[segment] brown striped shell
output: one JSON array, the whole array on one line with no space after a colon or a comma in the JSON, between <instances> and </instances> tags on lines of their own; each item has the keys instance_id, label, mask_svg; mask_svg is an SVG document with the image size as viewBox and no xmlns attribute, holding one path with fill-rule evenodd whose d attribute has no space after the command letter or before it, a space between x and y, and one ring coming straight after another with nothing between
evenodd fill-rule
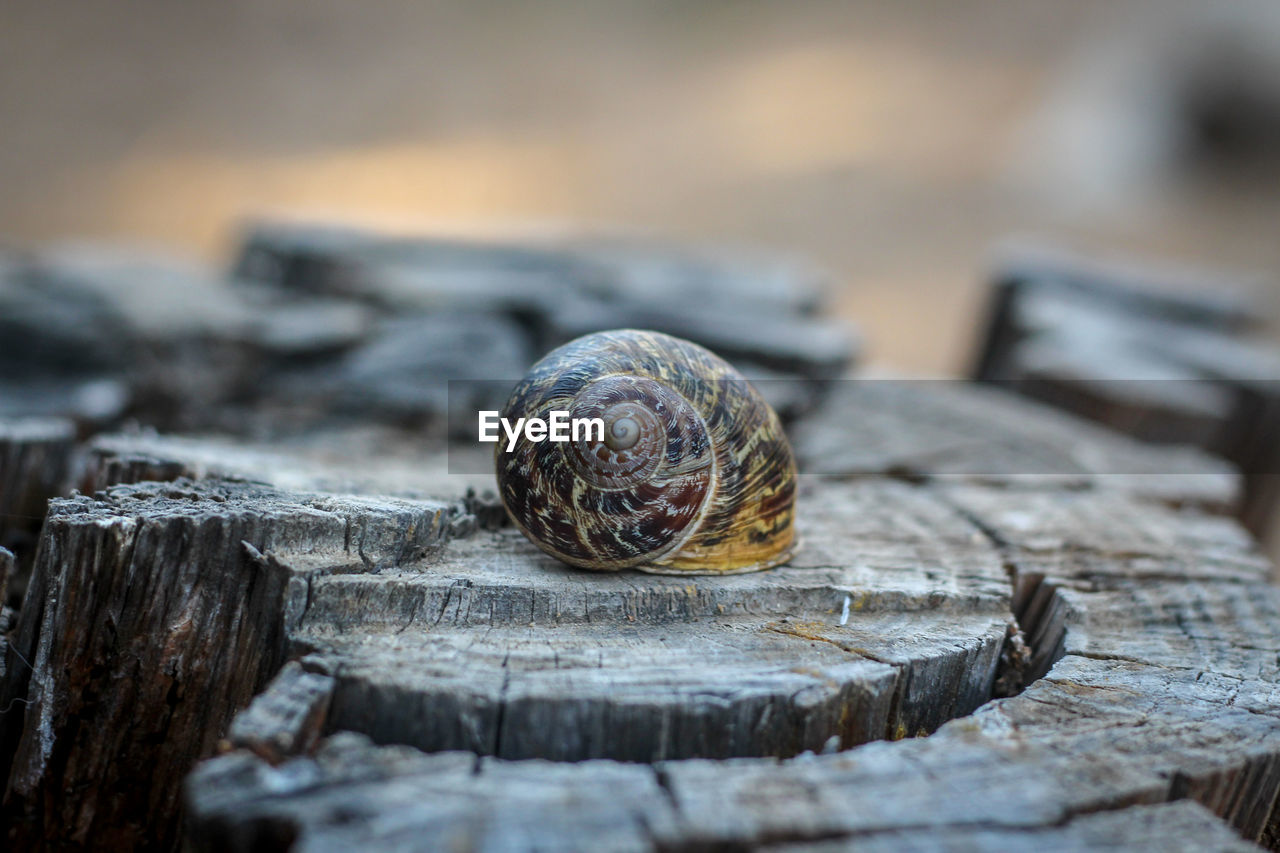
<instances>
[{"instance_id":1,"label":"brown striped shell","mask_svg":"<svg viewBox=\"0 0 1280 853\"><path fill-rule=\"evenodd\" d=\"M784 563L793 555L796 472L793 454L775 412L733 367L707 350L687 341L655 332L622 330L586 335L555 350L538 362L514 390L501 416L549 419L551 411L569 411L569 418L601 418L605 437L563 442L519 440L511 452L502 441L495 451L499 493L514 523L543 551L571 565L604 571L630 567L668 574L716 574L755 571Z\"/></svg>"}]
</instances>

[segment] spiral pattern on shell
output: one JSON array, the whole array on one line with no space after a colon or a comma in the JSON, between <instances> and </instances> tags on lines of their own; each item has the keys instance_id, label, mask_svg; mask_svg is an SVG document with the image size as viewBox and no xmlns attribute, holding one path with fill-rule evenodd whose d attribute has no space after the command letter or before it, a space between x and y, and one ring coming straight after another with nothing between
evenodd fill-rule
<instances>
[{"instance_id":1,"label":"spiral pattern on shell","mask_svg":"<svg viewBox=\"0 0 1280 853\"><path fill-rule=\"evenodd\" d=\"M653 332L622 330L584 336L557 349L538 362L514 390L502 415L514 423L518 417L550 419L552 411L568 411L570 419L599 418L604 422L604 438L582 436L567 442L521 440L511 452L501 443L495 451L499 493L514 523L542 550L571 565L594 569L638 568L653 572L721 574L759 570L783 563L793 554L796 475L793 455L775 413L748 382L725 361L691 342Z\"/></svg>"}]
</instances>

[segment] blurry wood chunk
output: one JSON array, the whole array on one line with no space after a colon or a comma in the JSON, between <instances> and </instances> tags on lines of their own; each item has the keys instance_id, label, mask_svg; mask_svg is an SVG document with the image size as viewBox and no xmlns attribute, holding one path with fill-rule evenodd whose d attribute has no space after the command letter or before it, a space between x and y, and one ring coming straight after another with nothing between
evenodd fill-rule
<instances>
[{"instance_id":1,"label":"blurry wood chunk","mask_svg":"<svg viewBox=\"0 0 1280 853\"><path fill-rule=\"evenodd\" d=\"M0 418L48 418L65 417L73 420L87 430L98 429L116 424L125 414L131 402L131 392L127 383L121 379L29 376L15 381L0 380Z\"/></svg>"},{"instance_id":2,"label":"blurry wood chunk","mask_svg":"<svg viewBox=\"0 0 1280 853\"><path fill-rule=\"evenodd\" d=\"M313 359L333 353L341 353L363 343L374 334L375 316L366 306L340 300L315 299L300 303L292 302L252 306L251 315L242 333L246 343L261 350L266 358L279 361Z\"/></svg>"},{"instance_id":3,"label":"blurry wood chunk","mask_svg":"<svg viewBox=\"0 0 1280 853\"><path fill-rule=\"evenodd\" d=\"M550 301L586 296L608 300L670 302L736 299L775 312L812 316L821 308L826 277L798 260L770 253L687 248L635 239L577 238L507 241L395 236L340 226L263 222L248 225L232 274L239 278L288 290L369 298L397 306L454 307L458 300L466 300L469 308L544 306Z\"/></svg>"},{"instance_id":4,"label":"blurry wood chunk","mask_svg":"<svg viewBox=\"0 0 1280 853\"><path fill-rule=\"evenodd\" d=\"M116 332L125 342L179 340L205 334L221 335L247 320L244 304L230 296L223 278L204 265L187 258L149 249L94 243L56 244L33 255L34 273L44 285L64 288L78 299L98 301L126 327Z\"/></svg>"},{"instance_id":5,"label":"blurry wood chunk","mask_svg":"<svg viewBox=\"0 0 1280 853\"><path fill-rule=\"evenodd\" d=\"M727 299L721 304L684 301L666 305L650 302L576 302L559 307L550 318L557 342L564 342L588 333L618 328L640 328L661 331L699 343L736 365L755 364L773 371L819 380L835 378L844 374L854 359L855 347L853 339L843 326L833 321L752 312L749 306L735 306Z\"/></svg>"},{"instance_id":6,"label":"blurry wood chunk","mask_svg":"<svg viewBox=\"0 0 1280 853\"><path fill-rule=\"evenodd\" d=\"M1237 507L1241 492L1240 476L1230 465L1193 448L1152 446L1002 390L951 380L885 379L848 379L836 383L822 410L793 428L792 439L802 472L843 479L889 475L914 480L981 483L1015 491L1055 488L1115 491L1141 499L1181 506L1197 506L1213 512L1231 512Z\"/></svg>"},{"instance_id":7,"label":"blurry wood chunk","mask_svg":"<svg viewBox=\"0 0 1280 853\"><path fill-rule=\"evenodd\" d=\"M288 396L318 392L329 398L338 409L360 413L362 417L388 422L446 420L469 440L475 439L477 411L502 409L509 393L533 361L526 340L515 323L499 315L465 314L449 311L385 322L372 342L347 354L337 365L325 368L324 375L287 391Z\"/></svg>"},{"instance_id":8,"label":"blurry wood chunk","mask_svg":"<svg viewBox=\"0 0 1280 853\"><path fill-rule=\"evenodd\" d=\"M793 256L747 249L723 249L661 245L637 239L585 238L568 241L565 250L608 271L606 290L595 295L613 301L662 307L715 305L773 316L816 317L826 308L827 274Z\"/></svg>"},{"instance_id":9,"label":"blurry wood chunk","mask_svg":"<svg viewBox=\"0 0 1280 853\"><path fill-rule=\"evenodd\" d=\"M284 290L334 295L363 300L392 312L459 311L505 314L522 324L538 354L578 335L606 328L647 328L687 337L715 350L737 364L757 364L770 370L817 378L839 375L856 356L853 338L834 324L818 318L825 281L818 272L792 259L769 254L693 249L621 239L584 238L520 242L496 242L379 236L368 232L302 225L262 224L250 230L235 266L236 276Z\"/></svg>"},{"instance_id":10,"label":"blurry wood chunk","mask_svg":"<svg viewBox=\"0 0 1280 853\"><path fill-rule=\"evenodd\" d=\"M855 359L856 345L850 333L836 321L757 313L727 304L684 302L671 306L648 303L589 302L584 300L560 306L550 316L551 334L556 345L593 332L630 327L657 330L696 342L734 364L760 391L787 422L811 412L827 394L831 380L844 375Z\"/></svg>"},{"instance_id":11,"label":"blurry wood chunk","mask_svg":"<svg viewBox=\"0 0 1280 853\"><path fill-rule=\"evenodd\" d=\"M1271 525L1278 496L1269 485L1280 466L1280 350L1255 336L1258 319L1236 285L1210 275L1110 265L1056 251L1022 249L1011 254L995 272L991 313L974 374L978 380L998 383L1146 440L1197 446L1231 461L1246 475L1240 514L1254 532L1263 535Z\"/></svg>"},{"instance_id":12,"label":"blurry wood chunk","mask_svg":"<svg viewBox=\"0 0 1280 853\"><path fill-rule=\"evenodd\" d=\"M342 226L263 222L249 225L231 273L239 280L302 294L323 294L367 300L390 308L469 308L475 310L517 309L557 295L556 291L588 287L589 271L562 253L533 246L428 237L402 237Z\"/></svg>"},{"instance_id":13,"label":"blurry wood chunk","mask_svg":"<svg viewBox=\"0 0 1280 853\"><path fill-rule=\"evenodd\" d=\"M115 422L132 408L156 422L173 422L183 404L200 406L226 397L243 367L242 347L234 340L247 316L215 276L187 261L130 249L87 245L62 245L25 255L0 278L0 384L5 392L0 400L0 413L64 415L97 427Z\"/></svg>"},{"instance_id":14,"label":"blurry wood chunk","mask_svg":"<svg viewBox=\"0 0 1280 853\"><path fill-rule=\"evenodd\" d=\"M307 671L295 660L285 665L263 692L257 695L246 709L236 715L228 732L228 742L231 747L247 749L276 765L286 757L308 752L319 740L324 729L335 682L332 677Z\"/></svg>"},{"instance_id":15,"label":"blurry wood chunk","mask_svg":"<svg viewBox=\"0 0 1280 853\"><path fill-rule=\"evenodd\" d=\"M25 590L28 572L49 499L66 493L73 472L76 437L75 425L69 420L57 418L0 419L0 548L15 551L21 560L7 570L4 586L17 602ZM0 596L0 607L7 603L5 598Z\"/></svg>"},{"instance_id":16,"label":"blurry wood chunk","mask_svg":"<svg viewBox=\"0 0 1280 853\"><path fill-rule=\"evenodd\" d=\"M822 381L842 374L856 355L854 339L836 324L817 317L822 279L808 267L774 255L679 248L633 241L587 238L518 242L490 242L391 236L351 229L267 223L249 231L233 273L240 286L180 258L117 247L67 244L27 255L0 255L0 416L65 415L92 429L120 426L127 416L166 431L216 431L269 436L360 420L470 436L466 410L502 408L506 386L518 380L538 356L574 336L606 328L644 326L695 340L738 364L750 377L798 381L772 383L783 416L795 417L812 408L826 390ZM454 394L448 394L450 380L480 380Z\"/></svg>"},{"instance_id":17,"label":"blurry wood chunk","mask_svg":"<svg viewBox=\"0 0 1280 853\"><path fill-rule=\"evenodd\" d=\"M8 258L0 267L0 378L10 381L34 376L100 375L124 369L129 357L127 319L117 305L107 297L66 279L40 265L30 256Z\"/></svg>"},{"instance_id":18,"label":"blurry wood chunk","mask_svg":"<svg viewBox=\"0 0 1280 853\"><path fill-rule=\"evenodd\" d=\"M1042 287L1094 298L1100 302L1116 306L1121 313L1162 318L1191 325L1228 331L1241 331L1258 326L1256 308L1244 294L1251 282L1247 279L1226 276L1216 272L1112 258L1101 259L1046 243L1019 241L1004 244L999 249L993 283L1003 287Z\"/></svg>"},{"instance_id":19,"label":"blurry wood chunk","mask_svg":"<svg viewBox=\"0 0 1280 853\"><path fill-rule=\"evenodd\" d=\"M1200 335L1199 331L1161 320L1127 317L1099 310L1096 299L1076 294L1032 289L1019 298L1011 310L1019 327L1028 330L1017 351L1017 376L1007 377L1020 392L1072 411L1091 412L1093 418L1143 440L1191 444L1208 448L1216 448L1221 428L1235 403L1231 389L1205 382L1203 375L1170 359L1166 351L1168 339L1182 340Z\"/></svg>"},{"instance_id":20,"label":"blurry wood chunk","mask_svg":"<svg viewBox=\"0 0 1280 853\"><path fill-rule=\"evenodd\" d=\"M244 226L239 248L230 273L236 278L245 281L269 284L286 290L304 292L341 292L341 282L346 275L341 265L347 253L361 249L378 238L370 232L353 227L337 225L297 225L282 223L256 222Z\"/></svg>"}]
</instances>

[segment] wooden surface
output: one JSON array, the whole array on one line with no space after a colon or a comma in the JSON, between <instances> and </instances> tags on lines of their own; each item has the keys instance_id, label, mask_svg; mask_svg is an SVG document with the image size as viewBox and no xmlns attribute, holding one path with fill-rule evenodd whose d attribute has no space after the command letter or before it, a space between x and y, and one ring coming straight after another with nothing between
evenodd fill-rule
<instances>
[{"instance_id":1,"label":"wooden surface","mask_svg":"<svg viewBox=\"0 0 1280 853\"><path fill-rule=\"evenodd\" d=\"M195 840L214 845L288 830L307 850L349 844L411 845L416 837L489 849L569 846L596 849L602 838L620 849L873 843L943 850L1036 844L1088 850L1099 811L1120 845L1151 849L1230 845L1221 825L1199 810L1181 810L1167 823L1152 817L1152 805L1186 797L1203 804L1249 838L1265 837L1280 779L1280 721L1275 714L1278 596L1264 581L1267 568L1234 524L1193 511L1166 509L1119 496L1041 494L1030 508L1026 494L967 487L948 492L958 533L968 516L975 549L1011 564L1018 584L1046 572L1050 601L1022 612L1034 646L1058 648L1064 657L1020 695L993 702L931 735L783 762L758 758L723 762L692 760L644 764L478 761L471 752L428 755L347 735L329 740L317 754L273 766L239 751L207 763L188 781ZM874 609L854 612L844 627L835 612L820 618L809 634L831 639L878 627ZM856 568L876 546L863 534L847 541L846 583L859 588ZM881 497L902 485L871 481L862 486ZM811 666L825 653L800 644L798 651ZM641 613L638 621L687 622L687 613L660 619ZM939 528L939 540L952 544L937 517L920 528ZM929 686L934 703L955 695ZM881 646L904 642L899 634L879 637ZM940 576L959 584L956 569L941 569ZM375 707L380 697L372 690L362 697ZM1109 519L1097 532L1087 522Z\"/></svg>"},{"instance_id":2,"label":"wooden surface","mask_svg":"<svg viewBox=\"0 0 1280 853\"><path fill-rule=\"evenodd\" d=\"M449 476L436 452L388 441L321 452L323 443L246 445L121 433L77 451L81 482L98 493L53 502L6 662L1 735L8 782L4 807L13 842L171 846L180 834L193 849L249 849L294 841L299 849L463 847L482 849L960 849L1017 848L1248 849L1247 839L1274 842L1273 807L1280 784L1279 599L1251 539L1224 515L1237 481L1202 455L1146 448L989 390L893 383L837 388L820 417L794 436L805 467L799 513L804 548L789 568L723 579L577 573L547 558L499 520L474 477Z\"/></svg>"}]
</instances>

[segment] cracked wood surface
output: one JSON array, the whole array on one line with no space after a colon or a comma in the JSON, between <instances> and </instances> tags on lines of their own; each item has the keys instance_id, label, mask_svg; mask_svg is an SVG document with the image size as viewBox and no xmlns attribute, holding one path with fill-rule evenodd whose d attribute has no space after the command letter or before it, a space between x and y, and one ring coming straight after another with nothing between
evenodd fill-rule
<instances>
[{"instance_id":1,"label":"cracked wood surface","mask_svg":"<svg viewBox=\"0 0 1280 853\"><path fill-rule=\"evenodd\" d=\"M282 833L304 850L375 844L387 849L410 849L424 842L487 849L686 849L715 846L786 850L879 849L966 850L1000 847L1084 850L1107 844L1124 849L1251 849L1245 838L1274 844L1273 808L1280 783L1279 591L1265 583L1268 567L1233 523L1192 510L1171 508L1109 493L1070 493L1071 502L1028 502L1026 494L966 486L940 500L979 520L1015 574L1026 571L1059 603L1056 644L1062 657L1019 696L996 700L922 738L876 742L834 754L807 754L784 762L764 759L662 761L647 766L589 761L569 765L473 758L470 753L427 754L347 734L331 737L317 752L272 766L237 752L202 765L187 783L196 837L240 844ZM1176 557L1167 571L1152 575L1135 567ZM1106 526L1079 522L1097 516ZM821 630L838 631L830 617Z\"/></svg>"},{"instance_id":2,"label":"cracked wood surface","mask_svg":"<svg viewBox=\"0 0 1280 853\"><path fill-rule=\"evenodd\" d=\"M987 391L913 385L889 395L859 422L862 403L837 401L813 435L848 427L869 444L829 458L822 477L801 478L802 554L785 570L726 578L580 574L547 559L511 529L493 529L484 500L422 500L420 494L463 479L408 474L352 456L347 466L274 450L260 484L219 479L250 474L255 463L199 441L117 437L91 451L85 479L104 492L53 503L7 664L3 701L22 710L0 717L7 774L6 813L22 841L172 845L178 836L178 783L197 760L222 751L185 779L185 841L195 849L248 849L292 843L300 849L464 847L476 849L971 849L998 846L1089 849L1107 841L1129 849L1250 849L1249 839L1274 844L1273 804L1280 786L1276 591L1265 583L1269 568L1237 526L1214 513L1231 502L1235 478L1193 454L1152 450L1095 430L1079 442L1142 464L1115 476L1097 454L1065 461L1059 449L1077 426ZM981 459L1052 460L1027 476L991 476ZM316 491L332 483L420 497L340 497ZM107 487L113 479L183 476L184 480ZM1021 680L1032 680L1021 695L986 701ZM798 434L800 456L821 446ZM83 797L59 798L63 785L77 785Z\"/></svg>"},{"instance_id":3,"label":"cracked wood surface","mask_svg":"<svg viewBox=\"0 0 1280 853\"><path fill-rule=\"evenodd\" d=\"M927 733L952 716L968 712L989 697L1009 618L1009 583L995 551L951 508L912 486L884 481L846 485L814 484L800 500L809 510L799 532L808 544L786 569L729 578L647 578L635 573L595 575L572 570L544 556L512 529L455 540L435 563L372 575L332 574L313 578L307 612L290 634L308 666L337 678L330 725L429 750L463 749L510 758L662 760L697 756L790 755L905 733Z\"/></svg>"}]
</instances>

